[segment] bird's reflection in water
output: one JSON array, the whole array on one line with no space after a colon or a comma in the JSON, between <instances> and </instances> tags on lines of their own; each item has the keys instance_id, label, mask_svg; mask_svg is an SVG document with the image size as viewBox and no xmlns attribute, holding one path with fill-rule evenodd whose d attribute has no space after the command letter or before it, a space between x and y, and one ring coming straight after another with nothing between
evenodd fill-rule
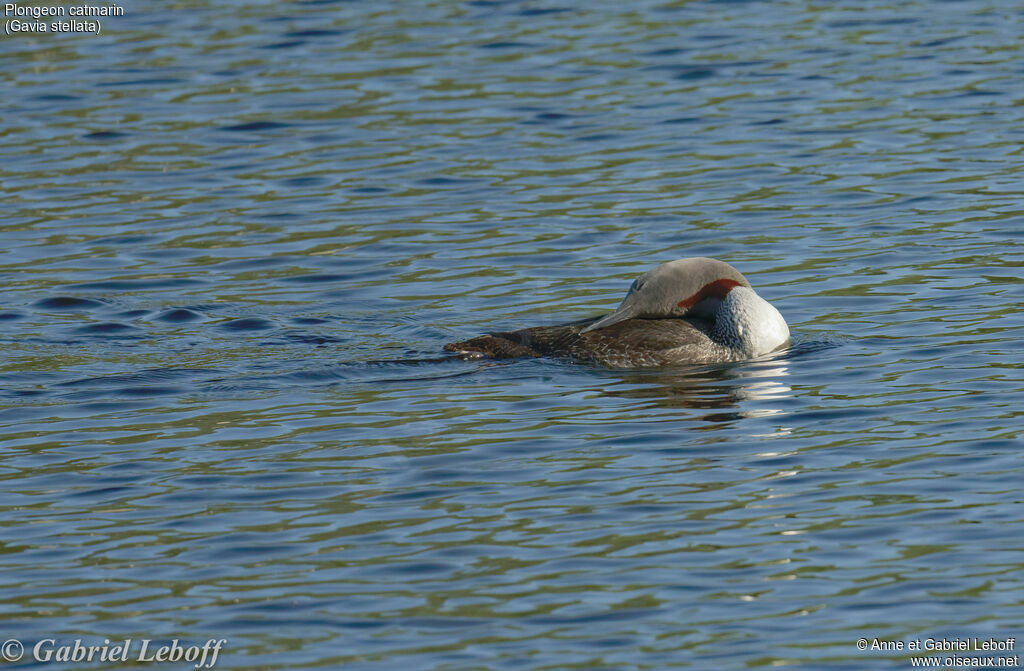
<instances>
[{"instance_id":1,"label":"bird's reflection in water","mask_svg":"<svg viewBox=\"0 0 1024 671\"><path fill-rule=\"evenodd\" d=\"M682 408L693 411L712 428L719 424L735 422L745 418L766 417L783 413L782 409L771 406L768 402L792 396L792 388L784 381L789 373L784 359L780 355L770 359L709 367L664 369L618 372L616 381L605 388L603 394L613 397L647 400L647 407Z\"/></svg>"}]
</instances>

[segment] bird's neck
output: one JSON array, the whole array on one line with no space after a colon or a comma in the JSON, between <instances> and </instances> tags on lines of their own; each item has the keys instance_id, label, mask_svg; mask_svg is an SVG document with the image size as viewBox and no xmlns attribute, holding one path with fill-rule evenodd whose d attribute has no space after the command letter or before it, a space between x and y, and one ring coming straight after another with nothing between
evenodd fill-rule
<instances>
[{"instance_id":1,"label":"bird's neck","mask_svg":"<svg viewBox=\"0 0 1024 671\"><path fill-rule=\"evenodd\" d=\"M748 287L735 287L729 292L716 311L712 337L721 344L741 352L748 357L755 357L778 349L789 341L789 329L782 315L769 303Z\"/></svg>"}]
</instances>

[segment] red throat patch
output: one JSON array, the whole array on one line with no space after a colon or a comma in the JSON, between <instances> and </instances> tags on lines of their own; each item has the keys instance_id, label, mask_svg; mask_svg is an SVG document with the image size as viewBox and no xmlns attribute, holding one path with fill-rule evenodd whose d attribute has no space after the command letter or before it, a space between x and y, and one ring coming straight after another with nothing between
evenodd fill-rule
<instances>
[{"instance_id":1,"label":"red throat patch","mask_svg":"<svg viewBox=\"0 0 1024 671\"><path fill-rule=\"evenodd\" d=\"M679 302L678 307L688 310L707 298L716 298L720 300L724 300L725 296L734 288L743 284L735 280L723 278L709 283L705 285L698 291L689 297Z\"/></svg>"}]
</instances>

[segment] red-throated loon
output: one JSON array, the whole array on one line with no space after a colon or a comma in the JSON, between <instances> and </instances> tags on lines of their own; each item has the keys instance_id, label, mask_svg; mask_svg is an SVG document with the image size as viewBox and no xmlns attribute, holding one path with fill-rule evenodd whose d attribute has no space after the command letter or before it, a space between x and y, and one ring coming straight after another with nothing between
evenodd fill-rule
<instances>
[{"instance_id":1,"label":"red-throated loon","mask_svg":"<svg viewBox=\"0 0 1024 671\"><path fill-rule=\"evenodd\" d=\"M445 349L467 358L485 356L499 358L552 356L620 368L631 368L724 362L756 357L781 348L789 342L789 329L781 314L753 290L745 277L727 263L710 258L694 257L663 263L638 278L633 284L620 306L611 314L561 325L491 333L468 340L445 345Z\"/></svg>"}]
</instances>

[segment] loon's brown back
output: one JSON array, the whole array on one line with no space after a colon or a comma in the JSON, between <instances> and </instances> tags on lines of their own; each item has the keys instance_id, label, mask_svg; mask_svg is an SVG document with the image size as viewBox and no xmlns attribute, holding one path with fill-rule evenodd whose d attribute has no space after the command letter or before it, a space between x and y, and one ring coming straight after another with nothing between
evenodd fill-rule
<instances>
[{"instance_id":1,"label":"loon's brown back","mask_svg":"<svg viewBox=\"0 0 1024 671\"><path fill-rule=\"evenodd\" d=\"M697 318L630 319L584 333L580 331L599 319L594 318L561 325L529 328L516 331L491 333L468 340L445 345L445 349L463 355L505 358L551 356L621 368L710 363L735 360L736 356L733 351L714 342L709 336L710 322Z\"/></svg>"}]
</instances>

